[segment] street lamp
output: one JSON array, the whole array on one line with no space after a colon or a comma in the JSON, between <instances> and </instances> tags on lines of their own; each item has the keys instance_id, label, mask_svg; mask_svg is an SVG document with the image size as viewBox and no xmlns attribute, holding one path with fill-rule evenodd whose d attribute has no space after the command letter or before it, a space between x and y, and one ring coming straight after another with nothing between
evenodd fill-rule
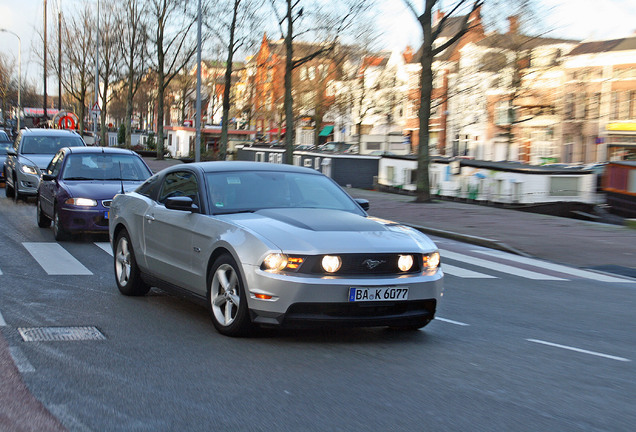
<instances>
[{"instance_id":1,"label":"street lamp","mask_svg":"<svg viewBox=\"0 0 636 432\"><path fill-rule=\"evenodd\" d=\"M14 32L0 27L0 32L8 33L14 35L18 40L19 46L18 53L19 73L18 96L18 105L17 126L17 131L19 134L20 128L21 104L21 40L19 36Z\"/></svg>"}]
</instances>

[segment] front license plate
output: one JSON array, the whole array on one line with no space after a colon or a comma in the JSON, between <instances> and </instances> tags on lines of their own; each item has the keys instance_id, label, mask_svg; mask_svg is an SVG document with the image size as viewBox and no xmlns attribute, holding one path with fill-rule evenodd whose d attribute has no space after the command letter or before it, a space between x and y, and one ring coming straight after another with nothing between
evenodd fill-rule
<instances>
[{"instance_id":1,"label":"front license plate","mask_svg":"<svg viewBox=\"0 0 636 432\"><path fill-rule=\"evenodd\" d=\"M349 302L376 301L385 301L408 300L408 287L403 287L399 288L393 287L367 288L359 288L351 287L349 293Z\"/></svg>"},{"instance_id":2,"label":"front license plate","mask_svg":"<svg viewBox=\"0 0 636 432\"><path fill-rule=\"evenodd\" d=\"M109 219L109 211L105 211L104 213L104 217L105 219Z\"/></svg>"}]
</instances>

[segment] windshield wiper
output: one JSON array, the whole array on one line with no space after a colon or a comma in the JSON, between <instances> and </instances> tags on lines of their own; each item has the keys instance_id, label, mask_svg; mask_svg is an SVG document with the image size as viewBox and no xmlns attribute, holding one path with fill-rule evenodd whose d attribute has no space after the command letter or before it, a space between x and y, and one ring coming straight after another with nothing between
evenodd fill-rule
<instances>
[{"instance_id":1,"label":"windshield wiper","mask_svg":"<svg viewBox=\"0 0 636 432\"><path fill-rule=\"evenodd\" d=\"M66 177L62 179L65 180L96 180L92 178L82 177Z\"/></svg>"}]
</instances>

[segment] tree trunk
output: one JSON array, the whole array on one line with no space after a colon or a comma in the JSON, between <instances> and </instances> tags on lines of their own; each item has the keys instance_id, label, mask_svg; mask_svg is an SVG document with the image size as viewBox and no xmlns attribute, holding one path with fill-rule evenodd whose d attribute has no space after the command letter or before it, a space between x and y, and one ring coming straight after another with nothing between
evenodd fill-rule
<instances>
[{"instance_id":1,"label":"tree trunk","mask_svg":"<svg viewBox=\"0 0 636 432\"><path fill-rule=\"evenodd\" d=\"M431 22L432 8L427 7L422 17L421 23L424 35L423 39L424 43L422 49L420 86L421 90L420 105L418 112L419 122L419 135L417 181L416 202L430 202L431 198L430 193L429 164L430 160L429 149L429 121L431 109L431 99L433 83L432 76L432 63L433 59L432 48L432 27Z\"/></svg>"},{"instance_id":2,"label":"tree trunk","mask_svg":"<svg viewBox=\"0 0 636 432\"><path fill-rule=\"evenodd\" d=\"M284 105L286 118L285 123L286 127L285 144L286 151L285 156L285 164L293 164L294 129L293 106L292 83L293 61L293 45L292 41L293 31L292 0L287 0L287 33L285 39L286 56L284 84L285 88Z\"/></svg>"},{"instance_id":3,"label":"tree trunk","mask_svg":"<svg viewBox=\"0 0 636 432\"><path fill-rule=\"evenodd\" d=\"M222 117L222 124L220 145L219 152L219 160L225 160L228 143L229 113L230 111L231 83L232 68L234 49L234 42L236 22L240 0L235 0L234 4L232 21L230 29L230 39L228 49L228 54L225 75L224 89L222 106L223 110Z\"/></svg>"}]
</instances>

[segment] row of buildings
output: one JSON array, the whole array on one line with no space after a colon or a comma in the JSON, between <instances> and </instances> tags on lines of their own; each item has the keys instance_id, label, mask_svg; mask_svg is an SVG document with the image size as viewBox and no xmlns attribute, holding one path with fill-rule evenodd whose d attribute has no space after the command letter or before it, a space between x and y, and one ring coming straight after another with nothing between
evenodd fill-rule
<instances>
[{"instance_id":1,"label":"row of buildings","mask_svg":"<svg viewBox=\"0 0 636 432\"><path fill-rule=\"evenodd\" d=\"M506 33L486 33L478 10L469 17L470 29L465 36L438 56L434 63L433 111L430 121L430 154L490 161L517 161L535 165L551 163L592 163L613 160L636 159L636 33L625 38L601 41L581 41L530 36L520 33L518 19L512 16ZM325 141L341 141L358 144L360 152L416 153L419 143L419 90L421 52L408 47L402 52L383 53L371 52L361 47L337 46L294 69L295 144L318 144ZM232 128L254 131L255 136L265 141L278 141L285 134L283 105L285 52L283 40L273 41L265 35L256 54L234 68L232 83ZM203 74L206 88L206 123L217 124L222 116L220 111L225 69L222 63L204 62ZM437 43L443 43L458 31L462 17L449 17ZM321 45L297 43L294 47L295 57L300 58L319 49ZM184 109L183 103L174 105L171 118L174 127ZM193 116L194 101L188 101L189 111ZM442 15L438 12L435 17L438 22Z\"/></svg>"}]
</instances>

